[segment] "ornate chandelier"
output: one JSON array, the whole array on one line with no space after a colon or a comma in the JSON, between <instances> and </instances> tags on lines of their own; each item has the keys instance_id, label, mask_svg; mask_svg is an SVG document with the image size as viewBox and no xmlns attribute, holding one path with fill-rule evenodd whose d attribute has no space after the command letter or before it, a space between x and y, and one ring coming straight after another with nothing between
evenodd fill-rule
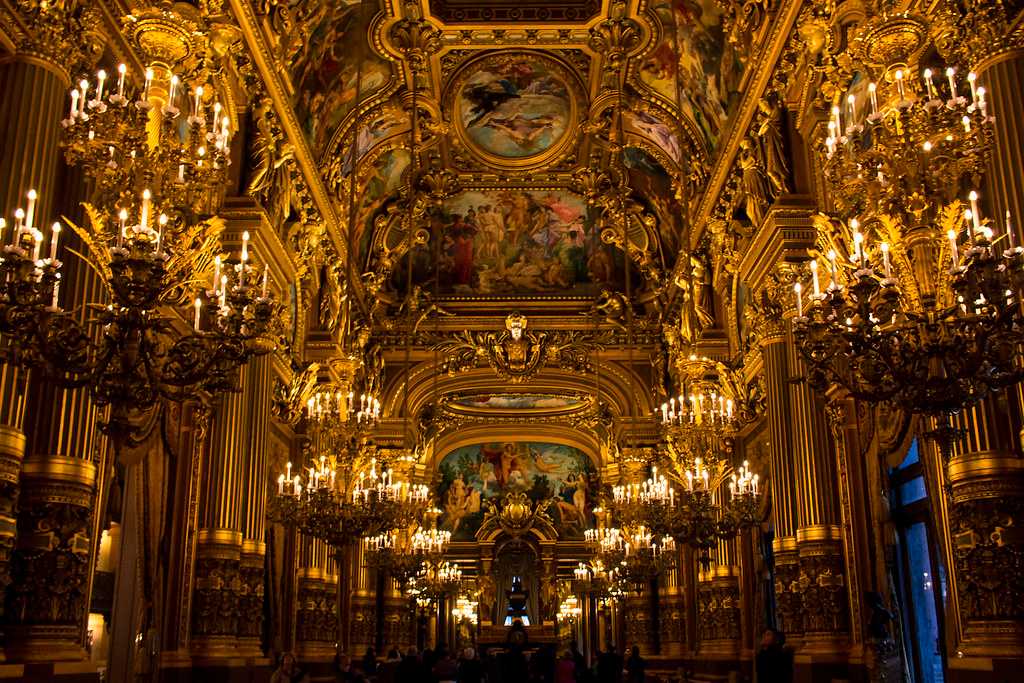
<instances>
[{"instance_id":1,"label":"ornate chandelier","mask_svg":"<svg viewBox=\"0 0 1024 683\"><path fill-rule=\"evenodd\" d=\"M574 577L580 592L593 594L600 599L618 599L624 597L627 591L625 583L620 575L618 567L606 567L601 558L597 557L588 563L580 562L574 570Z\"/></svg>"},{"instance_id":2,"label":"ornate chandelier","mask_svg":"<svg viewBox=\"0 0 1024 683\"><path fill-rule=\"evenodd\" d=\"M655 535L668 537L697 551L702 566L708 567L711 551L719 541L735 537L741 530L757 524L760 504L759 477L752 473L746 460L736 472L730 467L731 440L743 423L752 419L757 411L757 401L746 389L735 371L720 362L691 355L676 361L675 367L680 387L678 395L663 403L658 414L664 438L660 461L666 465L668 477L653 463L647 480L613 487L611 504L616 518L623 524L643 527Z\"/></svg>"},{"instance_id":3,"label":"ornate chandelier","mask_svg":"<svg viewBox=\"0 0 1024 683\"><path fill-rule=\"evenodd\" d=\"M416 575L411 578L406 589L407 593L419 603L435 604L446 596L457 593L462 585L462 572L456 563L445 561L425 563ZM475 618L476 603L474 602L471 607Z\"/></svg>"},{"instance_id":4,"label":"ornate chandelier","mask_svg":"<svg viewBox=\"0 0 1024 683\"><path fill-rule=\"evenodd\" d=\"M919 59L927 45L928 25L920 16L884 13L866 23L853 40L856 65L871 79L863 96L853 89L834 109L822 153L826 179L839 219L817 218L822 247L809 264L810 283L796 282L797 314L793 330L808 366L807 381L822 391L835 382L857 398L871 402L892 401L908 411L940 418L939 440L947 453L953 431L945 424L949 415L1024 377L1020 351L1024 321L1021 316L1022 272L1021 248L1015 244L1009 214L1003 226L982 215L976 188L988 161L993 138L992 118L988 115L986 93L973 73L964 73L954 65L934 65L919 71Z\"/></svg>"},{"instance_id":5,"label":"ornate chandelier","mask_svg":"<svg viewBox=\"0 0 1024 683\"><path fill-rule=\"evenodd\" d=\"M319 539L336 548L341 548L366 535L409 523L428 500L427 486L410 484L396 477L390 468L378 468L376 457L370 456L361 469L358 461L349 460L344 467L327 456L321 454L316 467L310 467L306 478L292 471L292 463L287 463L286 472L279 475L277 495L272 504L271 515L280 522L296 528L304 534Z\"/></svg>"},{"instance_id":6,"label":"ornate chandelier","mask_svg":"<svg viewBox=\"0 0 1024 683\"><path fill-rule=\"evenodd\" d=\"M456 603L451 612L453 619L457 622L466 621L470 624L475 626L478 622L478 601L463 595L461 595L457 598Z\"/></svg>"},{"instance_id":7,"label":"ornate chandelier","mask_svg":"<svg viewBox=\"0 0 1024 683\"><path fill-rule=\"evenodd\" d=\"M364 539L364 548L368 565L388 574L401 586L406 586L413 577L421 576L423 580L439 578L444 550L451 538L451 532L437 529L437 522L441 512L436 508L429 508L423 515L423 523L412 528L416 513L415 509L403 518L396 518L394 526L379 534ZM424 498L418 505L426 502L427 486L419 486Z\"/></svg>"},{"instance_id":8,"label":"ornate chandelier","mask_svg":"<svg viewBox=\"0 0 1024 683\"><path fill-rule=\"evenodd\" d=\"M178 76L169 76L169 90L164 92L149 68L143 89L134 89L123 64L114 79L101 69L94 84L83 79L72 92L69 116L63 121L65 157L95 183L94 201L86 206L88 225L69 225L86 248L83 257L105 285L106 302L95 306L94 327L82 324L59 306L61 292L60 223L52 224L46 258L42 253L44 238L35 209L39 194L30 190L25 208L15 210L13 233L0 261L5 284L0 303L0 327L8 358L69 386L87 386L98 405L111 407L105 425L117 448L132 438L135 420L162 398L177 399L203 391L215 394L235 388L239 367L252 357L275 349L278 306L269 293L267 266L261 272L254 264L247 231L237 256L222 258L220 240L223 222L215 216L224 194L231 130L220 104L207 105L210 98L201 84L190 90ZM0 236L8 226L0 219ZM189 78L204 78L197 70Z\"/></svg>"},{"instance_id":9,"label":"ornate chandelier","mask_svg":"<svg viewBox=\"0 0 1024 683\"><path fill-rule=\"evenodd\" d=\"M630 521L619 527L605 525L606 512L600 509L594 509L599 521L598 528L585 530L585 540L591 547L602 566L614 569L616 576L637 593L641 593L650 581L675 566L676 554L676 542L671 536L656 533L644 524Z\"/></svg>"}]
</instances>

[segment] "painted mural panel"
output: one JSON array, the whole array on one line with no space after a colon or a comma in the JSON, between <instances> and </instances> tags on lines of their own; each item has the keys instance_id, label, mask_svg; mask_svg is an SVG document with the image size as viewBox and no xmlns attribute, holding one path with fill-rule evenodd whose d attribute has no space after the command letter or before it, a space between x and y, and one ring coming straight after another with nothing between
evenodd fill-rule
<instances>
[{"instance_id":1,"label":"painted mural panel","mask_svg":"<svg viewBox=\"0 0 1024 683\"><path fill-rule=\"evenodd\" d=\"M532 56L512 54L499 56L485 61L477 72L471 75L462 86L457 99L459 119L469 139L482 150L503 158L526 158L547 151L565 136L570 121L572 102L568 87L562 75L554 72L546 61Z\"/></svg>"},{"instance_id":2,"label":"painted mural panel","mask_svg":"<svg viewBox=\"0 0 1024 683\"><path fill-rule=\"evenodd\" d=\"M439 277L441 295L480 296L552 295L570 297L594 297L603 285L621 280L621 257L600 241L591 213L582 197L566 190L488 189L465 191L445 201L434 217L434 230L441 235ZM433 245L416 250L414 261L414 281L431 287L435 280ZM396 288L403 289L404 275L395 281Z\"/></svg>"},{"instance_id":3,"label":"painted mural panel","mask_svg":"<svg viewBox=\"0 0 1024 683\"><path fill-rule=\"evenodd\" d=\"M657 147L664 151L676 165L680 165L682 161L682 152L679 134L667 123L650 111L629 111L624 114L623 120L626 133L632 133L644 137Z\"/></svg>"},{"instance_id":4,"label":"painted mural panel","mask_svg":"<svg viewBox=\"0 0 1024 683\"><path fill-rule=\"evenodd\" d=\"M436 493L438 506L443 510L441 526L451 531L455 541L472 540L482 521L485 500L498 504L508 492L524 492L534 501L554 499L549 511L561 538L581 538L585 529L593 524L593 494L596 488L596 475L591 461L581 450L565 445L534 442L500 442L464 446L449 453L439 464L441 482Z\"/></svg>"},{"instance_id":5,"label":"painted mural panel","mask_svg":"<svg viewBox=\"0 0 1024 683\"><path fill-rule=\"evenodd\" d=\"M344 0L330 3L310 3L308 12L315 14L303 22L311 28L293 62L291 81L297 95L296 110L300 123L315 154L321 153L339 126L351 111L357 98L364 99L385 86L390 81L391 69L389 63L374 52L369 43L369 24L378 8L372 3L363 3L358 0Z\"/></svg>"},{"instance_id":6,"label":"painted mural panel","mask_svg":"<svg viewBox=\"0 0 1024 683\"><path fill-rule=\"evenodd\" d=\"M682 246L680 216L684 215L683 209L675 198L671 177L659 161L643 149L627 146L625 156L626 165L629 170L630 184L635 196L640 197L657 218L658 237L662 266L667 270L671 270L675 263L676 257Z\"/></svg>"},{"instance_id":7,"label":"painted mural panel","mask_svg":"<svg viewBox=\"0 0 1024 683\"><path fill-rule=\"evenodd\" d=\"M653 10L664 28L662 41L645 57L640 70L640 80L672 102L678 101L684 113L691 117L703 134L709 149L715 149L726 119L738 102L740 81L743 74L743 66L734 48L728 43L722 27L720 10L714 0L655 0Z\"/></svg>"},{"instance_id":8,"label":"painted mural panel","mask_svg":"<svg viewBox=\"0 0 1024 683\"><path fill-rule=\"evenodd\" d=\"M483 395L464 397L453 401L454 404L463 407L481 410L538 409L555 409L581 406L583 402L579 399L545 394L487 394Z\"/></svg>"}]
</instances>

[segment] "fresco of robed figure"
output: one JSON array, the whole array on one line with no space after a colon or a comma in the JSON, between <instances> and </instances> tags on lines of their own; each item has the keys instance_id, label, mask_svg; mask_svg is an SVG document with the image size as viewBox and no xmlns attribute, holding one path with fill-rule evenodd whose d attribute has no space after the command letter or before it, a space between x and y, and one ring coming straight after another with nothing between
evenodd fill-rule
<instances>
[{"instance_id":1,"label":"fresco of robed figure","mask_svg":"<svg viewBox=\"0 0 1024 683\"><path fill-rule=\"evenodd\" d=\"M464 296L551 295L588 298L596 296L602 286L619 282L623 268L621 254L601 242L584 200L576 194L561 190L509 190L465 191L446 201L434 216L434 232L441 237L439 270L441 293ZM423 246L414 252L414 282L433 285L435 274L432 246ZM405 275L399 274L395 281L396 288L403 289Z\"/></svg>"},{"instance_id":2,"label":"fresco of robed figure","mask_svg":"<svg viewBox=\"0 0 1024 683\"><path fill-rule=\"evenodd\" d=\"M595 472L589 458L582 451L566 445L534 442L503 442L479 444L459 448L446 455L439 466L441 482L436 492L437 505L443 510L441 527L451 531L454 541L472 540L482 521L485 501L491 500L498 506L508 492L525 492L534 502L553 498L553 504L548 509L560 537L578 539L593 522L593 493L596 488Z\"/></svg>"}]
</instances>

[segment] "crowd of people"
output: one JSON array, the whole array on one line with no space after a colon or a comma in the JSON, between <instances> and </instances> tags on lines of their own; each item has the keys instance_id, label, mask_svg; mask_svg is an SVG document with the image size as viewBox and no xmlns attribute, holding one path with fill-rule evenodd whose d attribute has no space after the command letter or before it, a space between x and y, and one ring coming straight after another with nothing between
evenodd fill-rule
<instances>
[{"instance_id":1,"label":"crowd of people","mask_svg":"<svg viewBox=\"0 0 1024 683\"><path fill-rule=\"evenodd\" d=\"M514 649L481 656L470 646L455 654L444 647L420 651L412 647L404 654L392 648L382 661L371 647L358 662L348 655L337 656L334 668L335 679L340 683L643 683L646 679L646 662L635 645L627 658L613 646L598 654L590 666L574 640L570 646L559 653L553 646L543 646L528 652ZM292 653L286 653L281 658L279 667L272 676L271 683L310 683L309 674Z\"/></svg>"},{"instance_id":2,"label":"crowd of people","mask_svg":"<svg viewBox=\"0 0 1024 683\"><path fill-rule=\"evenodd\" d=\"M358 662L344 654L335 660L334 673L337 683L644 683L649 681L646 661L641 655L639 647L634 646L626 653L613 645L603 651L598 651L590 664L574 642L559 653L553 646L545 645L529 652L513 649L486 654L482 657L470 646L455 654L443 646L421 651L413 647L404 653L392 648L382 660L371 647ZM755 679L758 683L790 683L793 678L793 653L785 644L785 635L780 631L769 629L764 632L754 663ZM279 667L272 676L271 683L310 683L310 677L291 652L281 656ZM681 680L688 680L685 672Z\"/></svg>"}]
</instances>

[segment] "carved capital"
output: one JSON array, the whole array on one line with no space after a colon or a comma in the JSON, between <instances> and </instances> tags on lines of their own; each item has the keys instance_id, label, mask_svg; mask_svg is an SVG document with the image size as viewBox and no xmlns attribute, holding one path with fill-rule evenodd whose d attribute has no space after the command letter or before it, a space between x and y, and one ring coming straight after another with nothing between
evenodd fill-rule
<instances>
[{"instance_id":1,"label":"carved capital","mask_svg":"<svg viewBox=\"0 0 1024 683\"><path fill-rule=\"evenodd\" d=\"M419 73L426 69L430 57L442 48L442 32L428 22L420 18L403 18L391 27L390 38L393 45L408 61L410 67L414 73Z\"/></svg>"}]
</instances>

